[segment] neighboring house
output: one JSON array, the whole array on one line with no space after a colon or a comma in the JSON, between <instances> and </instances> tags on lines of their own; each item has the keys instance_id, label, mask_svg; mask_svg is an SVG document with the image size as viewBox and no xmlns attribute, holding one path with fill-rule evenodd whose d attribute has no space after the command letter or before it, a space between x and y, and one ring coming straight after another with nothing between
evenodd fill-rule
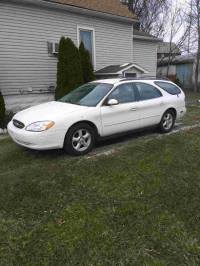
<instances>
[{"instance_id":1,"label":"neighboring house","mask_svg":"<svg viewBox=\"0 0 200 266\"><path fill-rule=\"evenodd\" d=\"M158 46L158 49L157 54L158 60L163 58L171 56L172 58L176 56L181 55L181 51L177 46L175 43L165 42L160 42Z\"/></svg>"},{"instance_id":2,"label":"neighboring house","mask_svg":"<svg viewBox=\"0 0 200 266\"><path fill-rule=\"evenodd\" d=\"M134 75L134 66L136 67L135 71L147 75L156 75L156 60L154 54L157 47L157 42L143 36L138 39L139 33L133 35L133 26L138 23L136 16L128 10L127 6L123 4L118 0L32 0L0 0L0 29L1 33L0 44L0 87L5 99L7 110L18 110L44 101L53 100L56 83L57 60L58 43L62 35L71 38L78 47L82 40L91 55L93 66L96 71L111 65L116 65L121 66L130 63L133 67L128 71Z\"/></svg>"},{"instance_id":3,"label":"neighboring house","mask_svg":"<svg viewBox=\"0 0 200 266\"><path fill-rule=\"evenodd\" d=\"M190 54L188 55L180 55L175 57L172 61L170 65L168 67L168 62L167 58L162 60L158 60L158 64L157 75L160 76L166 77L167 75L167 70L169 70L168 73L168 77L174 81L174 80L178 79L184 89L192 89L194 85L195 65L195 58L196 58L195 54ZM200 73L199 75L199 82L200 80Z\"/></svg>"}]
</instances>

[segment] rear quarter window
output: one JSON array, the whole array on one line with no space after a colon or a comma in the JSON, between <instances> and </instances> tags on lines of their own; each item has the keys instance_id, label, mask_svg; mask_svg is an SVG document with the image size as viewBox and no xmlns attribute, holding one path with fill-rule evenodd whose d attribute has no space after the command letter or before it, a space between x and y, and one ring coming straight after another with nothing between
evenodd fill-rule
<instances>
[{"instance_id":1,"label":"rear quarter window","mask_svg":"<svg viewBox=\"0 0 200 266\"><path fill-rule=\"evenodd\" d=\"M181 93L181 91L177 86L167 82L161 82L155 81L157 82L153 82L162 89L166 91L167 92L172 95L176 95Z\"/></svg>"}]
</instances>

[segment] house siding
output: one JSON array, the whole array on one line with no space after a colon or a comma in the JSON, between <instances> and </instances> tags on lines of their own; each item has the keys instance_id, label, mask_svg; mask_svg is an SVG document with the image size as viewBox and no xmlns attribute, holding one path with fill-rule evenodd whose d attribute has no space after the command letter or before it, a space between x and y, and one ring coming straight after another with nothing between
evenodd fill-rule
<instances>
[{"instance_id":1,"label":"house siding","mask_svg":"<svg viewBox=\"0 0 200 266\"><path fill-rule=\"evenodd\" d=\"M96 45L96 70L112 64L121 64L130 62L133 57L132 28L132 24L81 15L65 11L43 8L39 8L35 6L27 6L1 1L0 6L0 87L5 98L7 109L14 109L18 110L28 106L53 99L53 93L48 89L56 86L57 57L48 54L47 46L47 42L59 42L60 36L65 36L71 38L77 46L77 26L93 27L95 31Z\"/></svg>"},{"instance_id":2,"label":"house siding","mask_svg":"<svg viewBox=\"0 0 200 266\"><path fill-rule=\"evenodd\" d=\"M145 69L149 72L146 76L151 76L155 77L156 76L157 68L157 46L158 44L154 42L148 41L139 40L133 39L133 62L137 64Z\"/></svg>"}]
</instances>

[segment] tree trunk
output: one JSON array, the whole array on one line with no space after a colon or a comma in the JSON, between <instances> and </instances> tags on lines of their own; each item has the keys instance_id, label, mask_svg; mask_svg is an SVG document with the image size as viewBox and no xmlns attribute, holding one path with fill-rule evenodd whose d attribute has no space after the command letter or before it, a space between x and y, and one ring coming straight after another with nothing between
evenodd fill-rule
<instances>
[{"instance_id":1,"label":"tree trunk","mask_svg":"<svg viewBox=\"0 0 200 266\"><path fill-rule=\"evenodd\" d=\"M167 78L169 76L169 72L170 64L170 60L169 60L167 65L167 69L166 76Z\"/></svg>"},{"instance_id":2,"label":"tree trunk","mask_svg":"<svg viewBox=\"0 0 200 266\"><path fill-rule=\"evenodd\" d=\"M197 52L196 61L195 74L194 89L195 92L199 91L198 81L199 73L199 65L200 55L200 51Z\"/></svg>"},{"instance_id":3,"label":"tree trunk","mask_svg":"<svg viewBox=\"0 0 200 266\"><path fill-rule=\"evenodd\" d=\"M172 42L173 34L171 29L170 41L169 54L168 58L167 71L166 76L168 77L169 76L169 72L170 66L172 62Z\"/></svg>"},{"instance_id":4,"label":"tree trunk","mask_svg":"<svg viewBox=\"0 0 200 266\"><path fill-rule=\"evenodd\" d=\"M198 29L197 33L198 37L197 35L198 41L198 46L196 58L195 77L194 88L195 92L198 92L199 90L198 82L199 78L199 68L200 64L199 66L200 60L200 0L198 0L196 1L197 15L197 29Z\"/></svg>"},{"instance_id":5,"label":"tree trunk","mask_svg":"<svg viewBox=\"0 0 200 266\"><path fill-rule=\"evenodd\" d=\"M195 79L194 88L195 92L198 92L199 90L198 82L199 80L199 70L200 64L199 66L200 60L200 29L199 29L198 30L198 48L196 57L196 61L195 74ZM200 19L200 18L198 19L199 21ZM198 27L199 28L199 25Z\"/></svg>"}]
</instances>

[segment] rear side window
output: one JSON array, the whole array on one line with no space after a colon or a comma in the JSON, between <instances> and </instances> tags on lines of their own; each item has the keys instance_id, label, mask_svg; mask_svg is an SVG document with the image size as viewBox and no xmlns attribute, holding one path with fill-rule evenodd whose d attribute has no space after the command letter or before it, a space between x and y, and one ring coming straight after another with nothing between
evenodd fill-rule
<instances>
[{"instance_id":1,"label":"rear side window","mask_svg":"<svg viewBox=\"0 0 200 266\"><path fill-rule=\"evenodd\" d=\"M177 86L170 83L164 82L157 82L156 80L155 84L170 94L175 95L180 94L181 92L181 91Z\"/></svg>"},{"instance_id":2,"label":"rear side window","mask_svg":"<svg viewBox=\"0 0 200 266\"><path fill-rule=\"evenodd\" d=\"M161 92L158 89L151 85L144 83L135 83L136 86L138 90L140 96L140 100L148 100L158 98L162 96Z\"/></svg>"}]
</instances>

